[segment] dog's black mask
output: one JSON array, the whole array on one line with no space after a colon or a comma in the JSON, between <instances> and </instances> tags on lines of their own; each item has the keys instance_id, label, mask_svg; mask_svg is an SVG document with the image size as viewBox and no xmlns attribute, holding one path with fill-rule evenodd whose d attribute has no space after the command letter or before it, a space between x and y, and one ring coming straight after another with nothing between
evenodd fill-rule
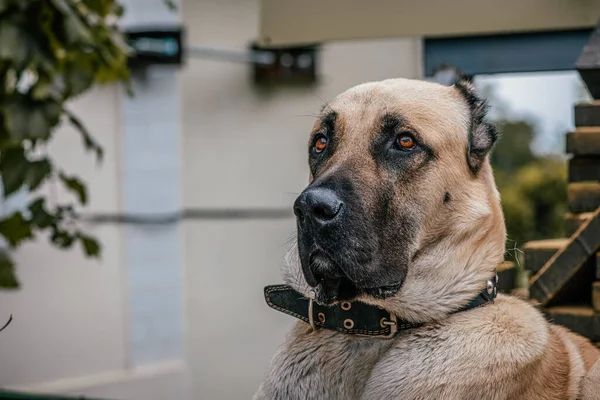
<instances>
[{"instance_id":1,"label":"dog's black mask","mask_svg":"<svg viewBox=\"0 0 600 400\"><path fill-rule=\"evenodd\" d=\"M351 300L360 295L367 295L379 298L384 298L395 294L401 286L406 274L409 254L403 247L402 243L411 239L408 233L404 235L399 226L410 226L409 222L392 212L391 199L385 199L392 194L378 193L378 199L368 206L357 190L357 183L350 178L330 178L325 181L316 180L303 191L294 203L294 211L297 218L298 240L298 248L303 274L308 284L314 288L319 303L330 304L344 300Z\"/></svg>"}]
</instances>

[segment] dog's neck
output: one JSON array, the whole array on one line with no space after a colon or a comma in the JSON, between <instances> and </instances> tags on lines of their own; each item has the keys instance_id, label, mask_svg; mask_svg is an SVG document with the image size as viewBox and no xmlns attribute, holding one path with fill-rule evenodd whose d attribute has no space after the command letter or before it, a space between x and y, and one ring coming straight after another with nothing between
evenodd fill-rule
<instances>
[{"instance_id":1,"label":"dog's neck","mask_svg":"<svg viewBox=\"0 0 600 400\"><path fill-rule=\"evenodd\" d=\"M487 281L494 277L496 268L500 262L502 255L498 258L491 249L479 249L469 246L474 250L472 254L465 258L461 251L451 246L440 243L438 251L445 251L445 257L440 257L438 252L425 253L419 257L419 268L409 269L406 282L396 296L381 301L377 300L360 299L385 308L399 317L408 321L425 323L441 320L462 307L475 297L485 286Z\"/></svg>"},{"instance_id":2,"label":"dog's neck","mask_svg":"<svg viewBox=\"0 0 600 400\"><path fill-rule=\"evenodd\" d=\"M484 189L489 193L487 209L482 209L479 215L471 214L471 218L464 217L453 226L450 233L443 233L421 250L408 269L404 284L397 295L392 298L381 301L363 300L382 306L399 317L414 322L424 322L439 321L466 304L481 291L487 281L495 275L495 270L504 259L505 247L505 227L497 190Z\"/></svg>"}]
</instances>

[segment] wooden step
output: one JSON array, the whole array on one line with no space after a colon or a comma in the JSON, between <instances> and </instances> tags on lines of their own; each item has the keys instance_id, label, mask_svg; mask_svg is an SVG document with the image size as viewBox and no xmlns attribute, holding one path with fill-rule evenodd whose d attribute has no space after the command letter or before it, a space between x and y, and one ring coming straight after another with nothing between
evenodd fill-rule
<instances>
[{"instance_id":1,"label":"wooden step","mask_svg":"<svg viewBox=\"0 0 600 400\"><path fill-rule=\"evenodd\" d=\"M524 268L534 273L538 272L551 257L559 250L565 247L569 242L568 238L561 238L559 239L550 239L531 241L526 243L523 248L525 261L524 262Z\"/></svg>"},{"instance_id":2,"label":"wooden step","mask_svg":"<svg viewBox=\"0 0 600 400\"><path fill-rule=\"evenodd\" d=\"M579 305L592 306L593 302L593 296L592 283L597 280L596 257L592 256L581 266L567 282L566 284L562 286L552 299L545 306L549 307L567 305Z\"/></svg>"},{"instance_id":3,"label":"wooden step","mask_svg":"<svg viewBox=\"0 0 600 400\"><path fill-rule=\"evenodd\" d=\"M596 208L600 207L600 182L577 182L568 184L568 204L569 210L573 213L580 213L593 212Z\"/></svg>"},{"instance_id":4,"label":"wooden step","mask_svg":"<svg viewBox=\"0 0 600 400\"><path fill-rule=\"evenodd\" d=\"M498 279L498 290L504 293L511 293L515 289L516 285L517 272L517 267L515 263L510 261L505 261L499 265L497 269Z\"/></svg>"},{"instance_id":5,"label":"wooden step","mask_svg":"<svg viewBox=\"0 0 600 400\"><path fill-rule=\"evenodd\" d=\"M544 309L543 312L551 322L567 327L573 331L582 335L594 342L600 342L600 314L596 313L591 307L577 306L562 306L560 307L552 307Z\"/></svg>"},{"instance_id":6,"label":"wooden step","mask_svg":"<svg viewBox=\"0 0 600 400\"><path fill-rule=\"evenodd\" d=\"M596 181L600 181L600 156L592 157L594 156L587 156L579 157L577 156L570 159L569 162L568 178L569 182Z\"/></svg>"},{"instance_id":7,"label":"wooden step","mask_svg":"<svg viewBox=\"0 0 600 400\"><path fill-rule=\"evenodd\" d=\"M581 155L600 155L600 127L583 127L566 134L566 151L568 154Z\"/></svg>"},{"instance_id":8,"label":"wooden step","mask_svg":"<svg viewBox=\"0 0 600 400\"><path fill-rule=\"evenodd\" d=\"M544 265L530 280L530 296L538 301L544 306L553 299L556 295L596 252L600 246L600 207L595 210L592 218L581 226L569 239L569 243L563 248L555 253Z\"/></svg>"},{"instance_id":9,"label":"wooden step","mask_svg":"<svg viewBox=\"0 0 600 400\"><path fill-rule=\"evenodd\" d=\"M580 226L587 221L593 217L593 211L588 213L583 213L579 214L569 213L565 214L564 220L564 224L565 236L569 237L575 233Z\"/></svg>"},{"instance_id":10,"label":"wooden step","mask_svg":"<svg viewBox=\"0 0 600 400\"><path fill-rule=\"evenodd\" d=\"M600 102L596 101L591 103L587 103L577 104L574 109L574 121L576 127L583 127L600 126Z\"/></svg>"}]
</instances>

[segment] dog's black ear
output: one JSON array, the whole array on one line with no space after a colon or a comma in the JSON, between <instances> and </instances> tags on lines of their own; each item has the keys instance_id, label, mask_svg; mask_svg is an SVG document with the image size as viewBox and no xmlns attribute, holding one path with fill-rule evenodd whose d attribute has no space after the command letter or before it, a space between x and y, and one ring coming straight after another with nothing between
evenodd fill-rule
<instances>
[{"instance_id":1,"label":"dog's black ear","mask_svg":"<svg viewBox=\"0 0 600 400\"><path fill-rule=\"evenodd\" d=\"M498 138L498 133L495 127L490 123L486 121L486 116L488 109L486 101L478 97L474 86L471 80L466 77L461 77L454 85L464 98L468 105L471 113L469 136L469 142L467 152L467 160L469 167L473 173L477 173L484 162L487 155L493 147Z\"/></svg>"}]
</instances>

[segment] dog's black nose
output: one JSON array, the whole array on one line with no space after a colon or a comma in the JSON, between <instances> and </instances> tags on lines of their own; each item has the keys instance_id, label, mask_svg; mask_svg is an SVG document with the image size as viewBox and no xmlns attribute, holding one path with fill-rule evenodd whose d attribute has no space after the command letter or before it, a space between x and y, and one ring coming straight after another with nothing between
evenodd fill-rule
<instances>
[{"instance_id":1,"label":"dog's black nose","mask_svg":"<svg viewBox=\"0 0 600 400\"><path fill-rule=\"evenodd\" d=\"M335 220L340 215L344 204L335 192L330 189L322 187L313 187L305 190L296 200L294 204L294 212L300 222L308 222L307 220L319 225L325 225Z\"/></svg>"}]
</instances>

